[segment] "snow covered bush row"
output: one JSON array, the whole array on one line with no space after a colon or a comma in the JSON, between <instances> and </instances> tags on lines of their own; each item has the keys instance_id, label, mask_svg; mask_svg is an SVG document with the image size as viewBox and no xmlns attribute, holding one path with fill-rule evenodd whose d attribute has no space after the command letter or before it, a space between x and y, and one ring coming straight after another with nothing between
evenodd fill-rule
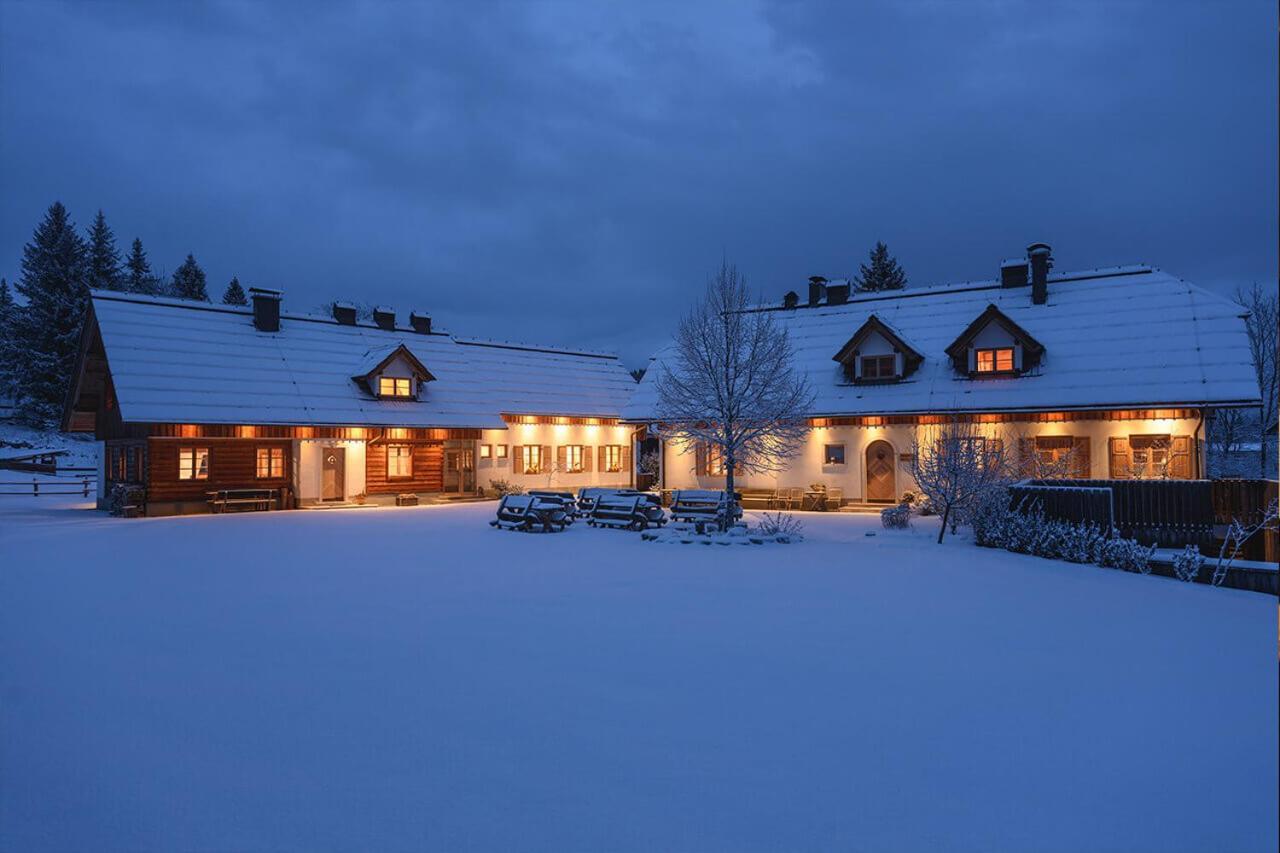
<instances>
[{"instance_id":1,"label":"snow covered bush row","mask_svg":"<svg viewBox=\"0 0 1280 853\"><path fill-rule=\"evenodd\" d=\"M904 529L910 526L911 507L910 504L904 503L897 506L886 508L881 511L881 518L883 527L887 529Z\"/></svg>"},{"instance_id":2,"label":"snow covered bush row","mask_svg":"<svg viewBox=\"0 0 1280 853\"><path fill-rule=\"evenodd\" d=\"M1084 524L1046 518L1041 510L1010 507L1008 491L1003 488L995 488L983 495L973 508L967 519L973 530L975 543L983 547L1001 548L1014 552L1078 563L1090 563L1149 575L1155 547L1142 545L1137 540L1123 538L1116 529L1112 529L1109 536L1097 524Z\"/></svg>"},{"instance_id":3,"label":"snow covered bush row","mask_svg":"<svg viewBox=\"0 0 1280 853\"><path fill-rule=\"evenodd\" d=\"M490 488L495 496L500 498L509 495L517 495L522 494L526 491L523 486L519 484L510 482L504 479L490 479Z\"/></svg>"}]
</instances>

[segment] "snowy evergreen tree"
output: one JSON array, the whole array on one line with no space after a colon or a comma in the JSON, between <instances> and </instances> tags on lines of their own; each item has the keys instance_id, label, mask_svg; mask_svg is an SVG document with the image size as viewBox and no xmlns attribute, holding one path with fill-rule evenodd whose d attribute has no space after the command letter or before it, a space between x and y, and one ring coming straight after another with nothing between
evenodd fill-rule
<instances>
[{"instance_id":1,"label":"snowy evergreen tree","mask_svg":"<svg viewBox=\"0 0 1280 853\"><path fill-rule=\"evenodd\" d=\"M152 272L144 249L140 239L134 238L130 254L126 262L125 287L129 292L147 295L157 295L161 290L161 282Z\"/></svg>"},{"instance_id":2,"label":"snowy evergreen tree","mask_svg":"<svg viewBox=\"0 0 1280 853\"><path fill-rule=\"evenodd\" d=\"M222 304L243 306L248 304L245 292L239 282L237 277L233 277L224 292L222 299Z\"/></svg>"},{"instance_id":3,"label":"snowy evergreen tree","mask_svg":"<svg viewBox=\"0 0 1280 853\"><path fill-rule=\"evenodd\" d=\"M179 298L203 301L209 301L206 285L206 275L197 263L193 255L189 253L182 265L174 272L170 285L172 295Z\"/></svg>"},{"instance_id":4,"label":"snowy evergreen tree","mask_svg":"<svg viewBox=\"0 0 1280 853\"><path fill-rule=\"evenodd\" d=\"M9 336L13 350L12 366L20 419L35 426L51 426L59 421L76 354L88 296L88 269L87 249L63 205L55 201L23 249L22 276L15 289L26 299L27 305L17 314Z\"/></svg>"},{"instance_id":5,"label":"snowy evergreen tree","mask_svg":"<svg viewBox=\"0 0 1280 853\"><path fill-rule=\"evenodd\" d=\"M903 289L908 284L905 272L894 258L889 253L885 243L878 241L869 256L870 264L861 265L860 274L855 280L858 291L869 292Z\"/></svg>"},{"instance_id":6,"label":"snowy evergreen tree","mask_svg":"<svg viewBox=\"0 0 1280 853\"><path fill-rule=\"evenodd\" d=\"M121 269L121 259L115 243L115 236L106 222L103 212L99 210L89 231L88 250L89 275L88 286L93 289L103 289L118 290L123 288L124 281Z\"/></svg>"},{"instance_id":7,"label":"snowy evergreen tree","mask_svg":"<svg viewBox=\"0 0 1280 853\"><path fill-rule=\"evenodd\" d=\"M11 292L6 279L0 276L0 397L8 397L12 395L11 383L12 379L11 367L13 356L11 344L12 338L11 334L18 309Z\"/></svg>"}]
</instances>

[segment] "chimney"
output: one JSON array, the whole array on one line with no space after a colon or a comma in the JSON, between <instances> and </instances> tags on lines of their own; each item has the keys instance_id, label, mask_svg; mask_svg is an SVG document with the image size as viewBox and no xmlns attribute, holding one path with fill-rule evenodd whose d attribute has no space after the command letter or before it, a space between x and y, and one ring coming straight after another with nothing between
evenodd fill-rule
<instances>
[{"instance_id":1,"label":"chimney","mask_svg":"<svg viewBox=\"0 0 1280 853\"><path fill-rule=\"evenodd\" d=\"M827 302L830 305L836 305L845 304L848 300L850 293L851 286L848 282L840 284L830 284L826 286Z\"/></svg>"},{"instance_id":2,"label":"chimney","mask_svg":"<svg viewBox=\"0 0 1280 853\"><path fill-rule=\"evenodd\" d=\"M385 330L395 330L395 314L393 310L389 308L378 306L373 309L373 319L378 327Z\"/></svg>"},{"instance_id":3,"label":"chimney","mask_svg":"<svg viewBox=\"0 0 1280 853\"><path fill-rule=\"evenodd\" d=\"M809 278L808 302L809 306L815 306L821 303L826 291L826 279L822 276L815 275Z\"/></svg>"},{"instance_id":4,"label":"chimney","mask_svg":"<svg viewBox=\"0 0 1280 853\"><path fill-rule=\"evenodd\" d=\"M788 291L784 296L783 303L783 307L787 309L793 309L797 307L798 303L798 294L794 291Z\"/></svg>"},{"instance_id":5,"label":"chimney","mask_svg":"<svg viewBox=\"0 0 1280 853\"><path fill-rule=\"evenodd\" d=\"M1052 266L1051 248L1048 244L1040 243L1035 243L1028 246L1027 253L1030 262L1032 286L1032 303L1039 305L1045 304L1047 300L1047 275Z\"/></svg>"},{"instance_id":6,"label":"chimney","mask_svg":"<svg viewBox=\"0 0 1280 853\"><path fill-rule=\"evenodd\" d=\"M354 304L346 302L334 302L332 306L332 313L334 318L339 324L348 325L355 325L357 317L357 310Z\"/></svg>"},{"instance_id":7,"label":"chimney","mask_svg":"<svg viewBox=\"0 0 1280 853\"><path fill-rule=\"evenodd\" d=\"M1026 258L1015 258L1003 261L1000 266L1000 278L1001 286L1005 288L1020 287L1028 284L1028 263Z\"/></svg>"},{"instance_id":8,"label":"chimney","mask_svg":"<svg viewBox=\"0 0 1280 853\"><path fill-rule=\"evenodd\" d=\"M254 326L261 332L278 332L280 327L280 313L281 291L251 287L248 292L252 302Z\"/></svg>"},{"instance_id":9,"label":"chimney","mask_svg":"<svg viewBox=\"0 0 1280 853\"><path fill-rule=\"evenodd\" d=\"M422 334L431 334L431 317L427 314L414 311L410 313L410 323L415 332Z\"/></svg>"}]
</instances>

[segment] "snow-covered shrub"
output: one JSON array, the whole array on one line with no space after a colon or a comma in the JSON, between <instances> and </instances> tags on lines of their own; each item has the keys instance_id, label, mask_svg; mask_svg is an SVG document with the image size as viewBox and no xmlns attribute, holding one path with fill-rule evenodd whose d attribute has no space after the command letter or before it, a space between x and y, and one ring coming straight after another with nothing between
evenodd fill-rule
<instances>
[{"instance_id":1,"label":"snow-covered shrub","mask_svg":"<svg viewBox=\"0 0 1280 853\"><path fill-rule=\"evenodd\" d=\"M911 509L909 505L899 505L883 509L881 512L882 525L887 529L905 529L910 527L910 521Z\"/></svg>"},{"instance_id":2,"label":"snow-covered shrub","mask_svg":"<svg viewBox=\"0 0 1280 853\"><path fill-rule=\"evenodd\" d=\"M1188 544L1181 553L1176 555L1173 560L1173 569L1177 578L1185 582L1192 582L1196 580L1203 566L1205 559L1197 547Z\"/></svg>"},{"instance_id":3,"label":"snow-covered shrub","mask_svg":"<svg viewBox=\"0 0 1280 853\"><path fill-rule=\"evenodd\" d=\"M509 495L517 495L525 493L525 489L522 485L510 482L504 479L490 479L490 486L495 496L500 498Z\"/></svg>"},{"instance_id":4,"label":"snow-covered shrub","mask_svg":"<svg viewBox=\"0 0 1280 853\"><path fill-rule=\"evenodd\" d=\"M757 532L767 537L773 538L779 541L790 541L794 538L798 538L803 528L802 522L791 514L782 512L772 513L764 512L757 526Z\"/></svg>"},{"instance_id":5,"label":"snow-covered shrub","mask_svg":"<svg viewBox=\"0 0 1280 853\"><path fill-rule=\"evenodd\" d=\"M1116 568L1126 571L1149 574L1151 570L1150 561L1155 551L1155 546L1143 546L1137 540L1121 538L1119 531L1113 529L1111 537L1105 540L1100 548L1098 563L1105 567Z\"/></svg>"},{"instance_id":6,"label":"snow-covered shrub","mask_svg":"<svg viewBox=\"0 0 1280 853\"><path fill-rule=\"evenodd\" d=\"M989 490L980 497L968 513L968 522L973 531L975 543L980 546L1001 548L1006 547L1007 529L1013 512L1010 507L1008 491L1003 487L996 487Z\"/></svg>"},{"instance_id":7,"label":"snow-covered shrub","mask_svg":"<svg viewBox=\"0 0 1280 853\"><path fill-rule=\"evenodd\" d=\"M1060 559L1076 563L1096 563L1105 538L1100 528L1094 524L1068 524L1064 525Z\"/></svg>"}]
</instances>

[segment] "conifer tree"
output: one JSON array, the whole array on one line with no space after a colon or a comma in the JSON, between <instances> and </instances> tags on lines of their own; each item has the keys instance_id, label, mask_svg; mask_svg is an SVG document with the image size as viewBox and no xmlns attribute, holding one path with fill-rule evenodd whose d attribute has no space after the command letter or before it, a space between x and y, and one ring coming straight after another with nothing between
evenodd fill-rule
<instances>
[{"instance_id":1,"label":"conifer tree","mask_svg":"<svg viewBox=\"0 0 1280 853\"><path fill-rule=\"evenodd\" d=\"M869 292L902 289L906 286L907 280L905 272L894 258L889 254L886 244L878 240L870 255L870 265L861 265L860 274L855 280L859 291Z\"/></svg>"},{"instance_id":2,"label":"conifer tree","mask_svg":"<svg viewBox=\"0 0 1280 853\"><path fill-rule=\"evenodd\" d=\"M173 296L185 299L204 301L209 301L206 285L206 277L204 272L197 263L193 255L189 253L185 261L174 273L170 285Z\"/></svg>"},{"instance_id":3,"label":"conifer tree","mask_svg":"<svg viewBox=\"0 0 1280 853\"><path fill-rule=\"evenodd\" d=\"M248 304L246 295L238 280L238 277L233 277L223 294L222 299L222 304L243 306Z\"/></svg>"},{"instance_id":4,"label":"conifer tree","mask_svg":"<svg viewBox=\"0 0 1280 853\"><path fill-rule=\"evenodd\" d=\"M13 326L18 309L14 301L6 279L0 276L0 397L11 397L11 387L12 375L11 366L13 355L11 342Z\"/></svg>"},{"instance_id":5,"label":"conifer tree","mask_svg":"<svg viewBox=\"0 0 1280 853\"><path fill-rule=\"evenodd\" d=\"M144 249L140 239L134 238L130 254L125 264L126 269L125 278L125 289L130 292L148 295L156 295L160 290L160 283L157 277L153 275Z\"/></svg>"},{"instance_id":6,"label":"conifer tree","mask_svg":"<svg viewBox=\"0 0 1280 853\"><path fill-rule=\"evenodd\" d=\"M88 284L91 289L122 290L123 281L120 256L115 244L115 236L106 222L103 212L99 210L89 231L88 250L89 273Z\"/></svg>"},{"instance_id":7,"label":"conifer tree","mask_svg":"<svg viewBox=\"0 0 1280 853\"><path fill-rule=\"evenodd\" d=\"M36 426L50 426L58 422L76 356L88 295L88 268L87 249L63 205L55 201L23 250L21 278L15 288L28 302L16 315L9 338L14 349L12 363L19 418Z\"/></svg>"}]
</instances>

